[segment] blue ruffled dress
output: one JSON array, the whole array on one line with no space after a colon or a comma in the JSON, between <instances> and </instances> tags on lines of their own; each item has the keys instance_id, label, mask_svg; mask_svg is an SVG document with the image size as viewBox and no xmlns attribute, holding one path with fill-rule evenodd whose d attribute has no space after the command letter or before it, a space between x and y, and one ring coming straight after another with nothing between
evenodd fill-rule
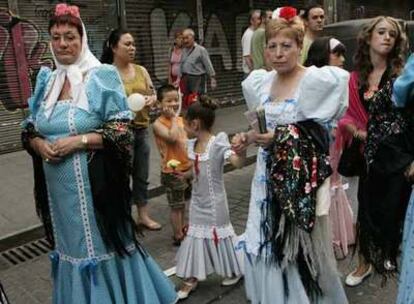
<instances>
[{"instance_id":1,"label":"blue ruffled dress","mask_svg":"<svg viewBox=\"0 0 414 304\"><path fill-rule=\"evenodd\" d=\"M88 171L87 151L74 153L55 164L43 162L43 167L47 185L55 245L55 249L50 255L52 265L53 287L53 303L60 304L107 304L138 304L175 303L177 298L174 286L151 257L143 249L139 250L134 244L125 244L130 256L121 257L106 247L99 231L95 214ZM31 115L25 122L31 122L39 133L51 142L63 137L96 131L105 122L118 118L133 118L128 108L119 75L113 66L103 65L90 71L86 77L86 90L89 102L89 112L77 107L70 100L58 101L49 119L44 114L44 98L53 82L54 73L50 69L42 68L38 75L35 92L29 103Z\"/></svg>"}]
</instances>

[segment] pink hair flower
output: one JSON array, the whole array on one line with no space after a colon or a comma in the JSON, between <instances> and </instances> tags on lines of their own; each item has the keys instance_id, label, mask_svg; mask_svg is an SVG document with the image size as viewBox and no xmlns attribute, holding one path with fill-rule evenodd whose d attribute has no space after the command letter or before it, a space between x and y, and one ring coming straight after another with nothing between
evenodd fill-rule
<instances>
[{"instance_id":1,"label":"pink hair flower","mask_svg":"<svg viewBox=\"0 0 414 304\"><path fill-rule=\"evenodd\" d=\"M59 3L61 4L57 4L55 8L55 16L70 15L74 16L75 17L80 18L80 14L79 9L77 6L73 5L68 5L64 3Z\"/></svg>"}]
</instances>

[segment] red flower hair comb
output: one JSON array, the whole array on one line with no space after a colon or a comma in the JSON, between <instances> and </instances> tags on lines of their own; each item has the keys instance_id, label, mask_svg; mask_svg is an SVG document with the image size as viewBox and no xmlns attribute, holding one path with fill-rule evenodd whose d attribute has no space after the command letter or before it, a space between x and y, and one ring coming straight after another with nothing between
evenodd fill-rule
<instances>
[{"instance_id":1,"label":"red flower hair comb","mask_svg":"<svg viewBox=\"0 0 414 304\"><path fill-rule=\"evenodd\" d=\"M80 19L80 14L79 9L77 6L73 5L68 5L64 3L59 3L61 4L57 4L55 8L55 16L70 15L71 15Z\"/></svg>"},{"instance_id":2,"label":"red flower hair comb","mask_svg":"<svg viewBox=\"0 0 414 304\"><path fill-rule=\"evenodd\" d=\"M279 18L283 18L288 21L289 21L293 18L297 16L297 9L293 7L289 6L286 6L281 8L279 14Z\"/></svg>"}]
</instances>

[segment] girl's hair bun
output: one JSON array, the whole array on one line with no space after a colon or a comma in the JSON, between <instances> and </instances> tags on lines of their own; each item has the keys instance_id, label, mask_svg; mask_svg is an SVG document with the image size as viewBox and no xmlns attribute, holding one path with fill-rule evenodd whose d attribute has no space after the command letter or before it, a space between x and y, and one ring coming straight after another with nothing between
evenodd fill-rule
<instances>
[{"instance_id":1,"label":"girl's hair bun","mask_svg":"<svg viewBox=\"0 0 414 304\"><path fill-rule=\"evenodd\" d=\"M218 103L208 96L206 95L201 95L199 98L199 102L201 106L209 109L214 111L215 110L218 108Z\"/></svg>"}]
</instances>

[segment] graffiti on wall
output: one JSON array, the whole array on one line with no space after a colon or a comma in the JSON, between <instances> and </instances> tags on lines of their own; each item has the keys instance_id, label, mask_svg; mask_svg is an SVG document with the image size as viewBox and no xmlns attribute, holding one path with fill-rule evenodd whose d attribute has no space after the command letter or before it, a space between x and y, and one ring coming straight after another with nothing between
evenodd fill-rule
<instances>
[{"instance_id":1,"label":"graffiti on wall","mask_svg":"<svg viewBox=\"0 0 414 304\"><path fill-rule=\"evenodd\" d=\"M166 58L171 45L165 41L173 41L175 32L180 29L183 29L190 26L192 23L191 17L185 12L178 13L169 28L167 24L166 12L160 8L156 8L151 12L150 21L151 36L154 70L154 76L159 80L167 79L167 68L168 62ZM235 69L239 72L242 72L241 63L241 47L240 43L236 43L236 51L232 54L230 46L228 42L228 33L225 32L223 25L217 15L213 14L207 19L205 31L204 45L211 56L218 56L222 64L224 70L229 71ZM242 29L246 26L247 18L247 14L241 14L235 18L236 36L236 42L239 42L242 35Z\"/></svg>"},{"instance_id":2,"label":"graffiti on wall","mask_svg":"<svg viewBox=\"0 0 414 304\"><path fill-rule=\"evenodd\" d=\"M24 54L25 65L28 69L26 73L33 84L33 78L42 65L53 66L52 59L47 55L48 49L47 43L41 41L40 31L35 24L27 20L21 19L11 14L5 9L0 9L0 41L5 41L0 46L0 101L6 110L11 111L25 106L26 100L22 100L22 96L26 96L22 92L19 84L21 80L18 73L19 69L18 65L22 63L15 58L23 59L20 57L16 56L16 44L24 46L21 50ZM13 30L17 26L21 27L20 28L18 37Z\"/></svg>"}]
</instances>

